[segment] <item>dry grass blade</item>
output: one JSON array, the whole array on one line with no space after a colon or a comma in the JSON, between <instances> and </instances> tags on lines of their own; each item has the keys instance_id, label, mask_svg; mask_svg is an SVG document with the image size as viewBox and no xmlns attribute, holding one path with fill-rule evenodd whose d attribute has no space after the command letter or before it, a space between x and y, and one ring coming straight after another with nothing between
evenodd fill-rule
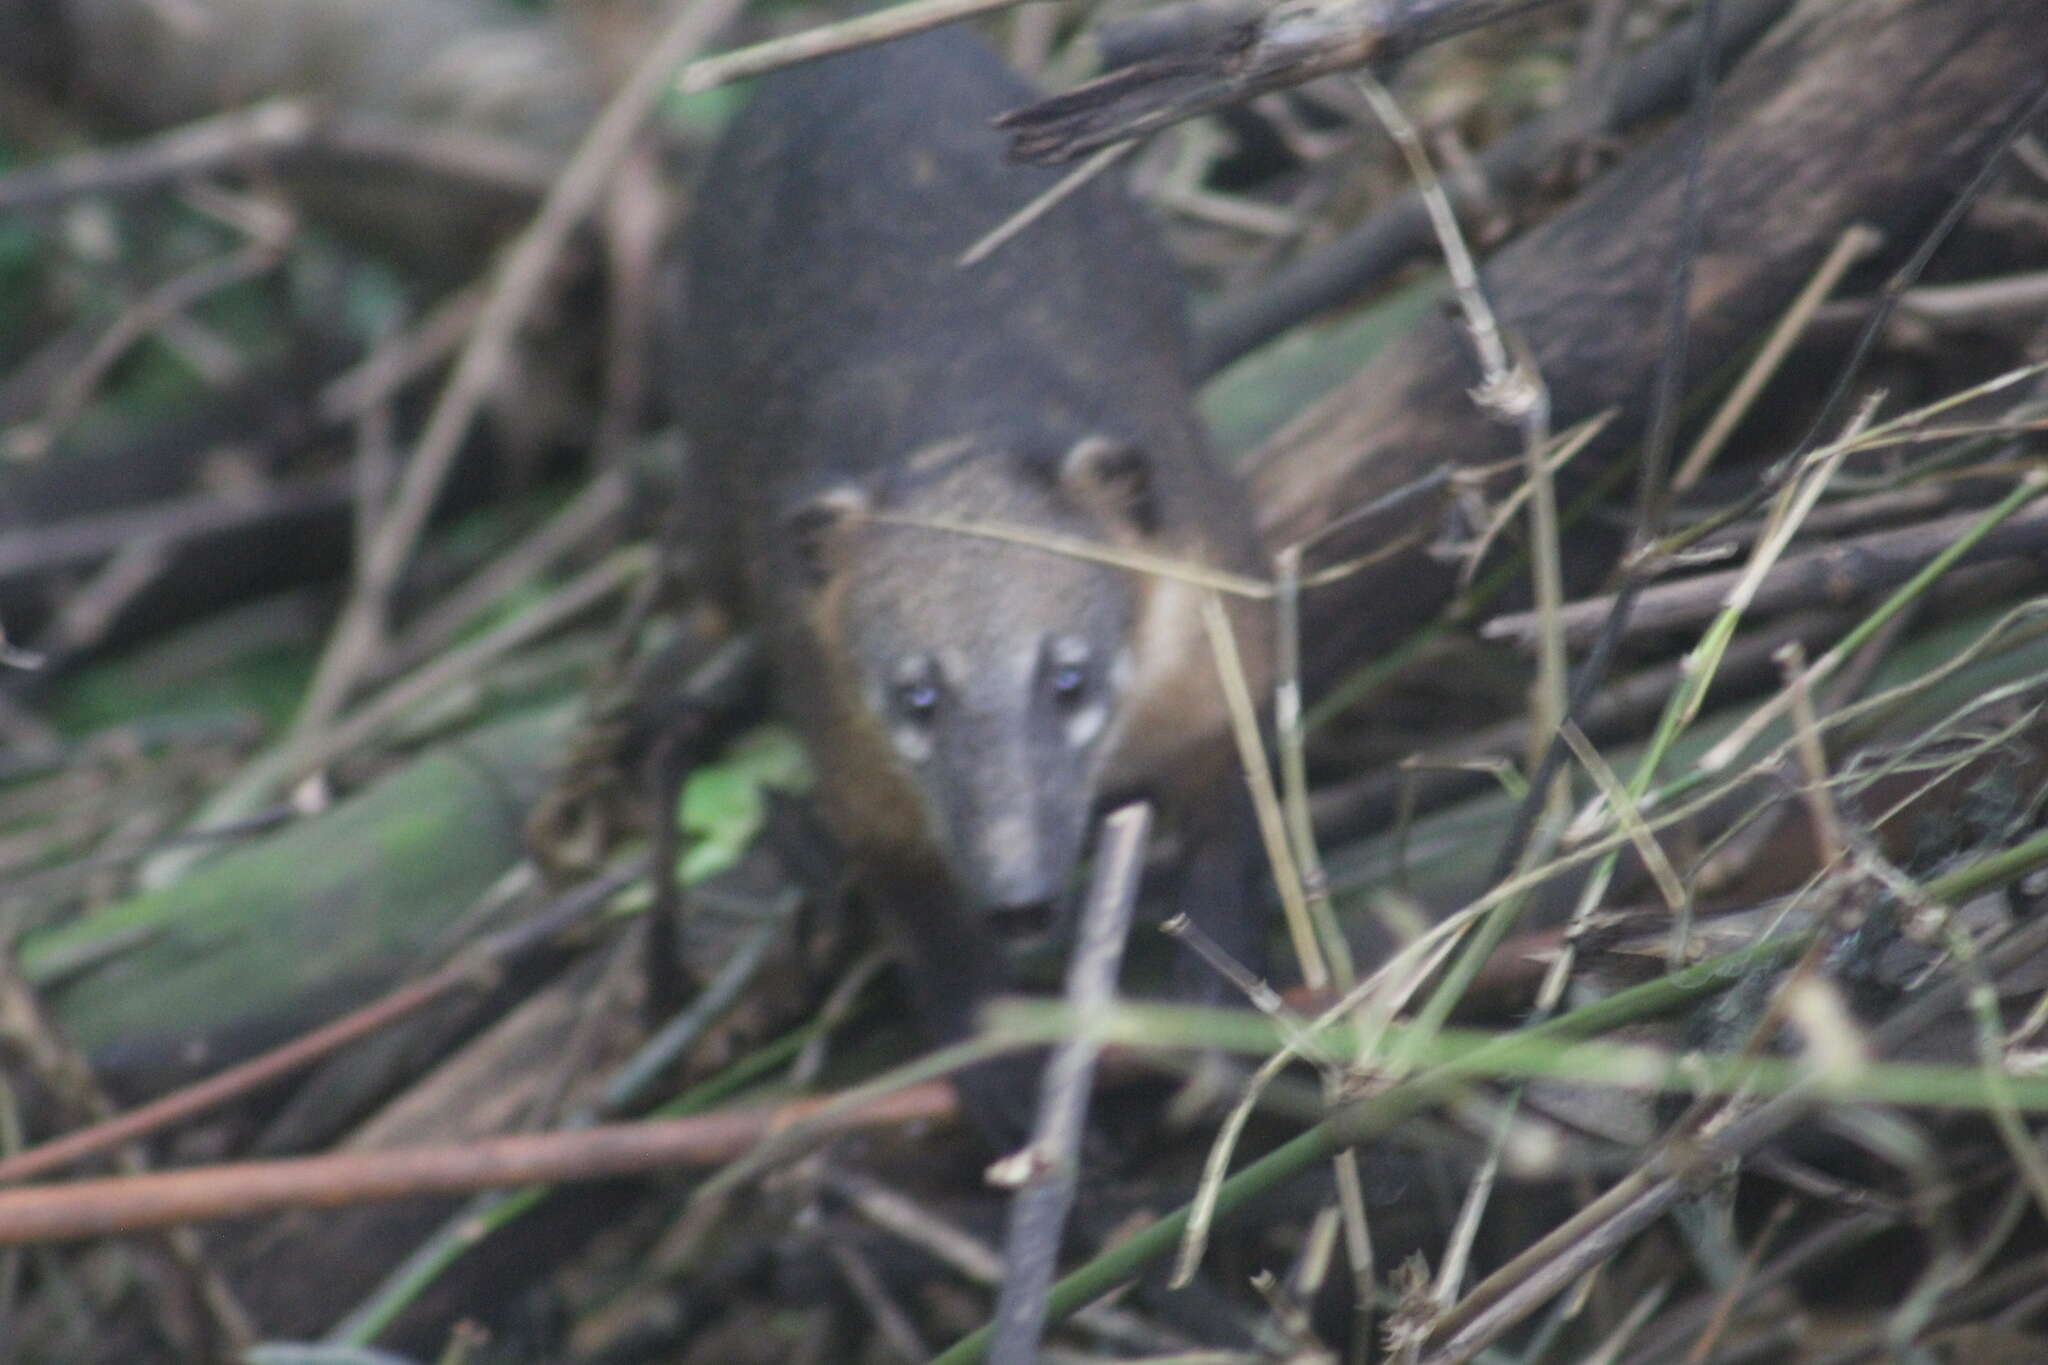
<instances>
[{"instance_id":1,"label":"dry grass blade","mask_svg":"<svg viewBox=\"0 0 2048 1365\"><path fill-rule=\"evenodd\" d=\"M1260 601L1275 595L1272 583L1177 559L1040 530L997 523L888 512L868 512L866 518L880 524L910 527L985 538L1153 575L1237 597Z\"/></svg>"},{"instance_id":2,"label":"dry grass blade","mask_svg":"<svg viewBox=\"0 0 2048 1365\"><path fill-rule=\"evenodd\" d=\"M1932 559L1920 573L1886 599L1866 620L1801 674L1802 685L1810 687L1827 678L1889 620L1908 605L1978 541L2048 488L2048 471L2030 470L2001 501L1986 511L1973 528ZM1703 769L1711 772L1727 768L1774 721L1792 704L1793 691L1788 688L1754 711L1736 730L1707 752L1700 761Z\"/></svg>"},{"instance_id":3,"label":"dry grass blade","mask_svg":"<svg viewBox=\"0 0 2048 1365\"><path fill-rule=\"evenodd\" d=\"M1184 1285L1191 1280L1203 1256L1223 1182L1239 1140L1263 1090L1294 1060L1309 1060L1323 1070L1333 1089L1343 1080L1342 1060L1320 1038L1347 1016L1357 1016L1357 1059L1380 1052L1380 1038L1409 997L1433 976L1477 917L1469 911L1450 916L1403 949L1304 1027L1276 1011L1273 1016L1287 1034L1283 1047L1267 1058L1245 1084L1243 1096L1226 1117L1210 1149L1177 1255L1173 1284ZM1371 1265L1369 1247L1353 1265ZM1381 1068L1386 1076L1399 1077L1399 1068Z\"/></svg>"},{"instance_id":4,"label":"dry grass blade","mask_svg":"<svg viewBox=\"0 0 2048 1365\"><path fill-rule=\"evenodd\" d=\"M1460 577L1461 585L1468 588L1490 550L1525 503L1534 499L1537 482L1536 478L1526 477L1504 496L1465 554ZM1540 462L1541 477L1549 481L1607 427L1617 414L1617 410L1609 409L1552 438ZM1542 612L1535 613L1540 621Z\"/></svg>"},{"instance_id":5,"label":"dry grass blade","mask_svg":"<svg viewBox=\"0 0 2048 1365\"><path fill-rule=\"evenodd\" d=\"M683 95L695 94L796 64L903 37L971 17L1013 7L1023 0L915 0L851 19L694 61L675 78L675 89Z\"/></svg>"},{"instance_id":6,"label":"dry grass blade","mask_svg":"<svg viewBox=\"0 0 2048 1365\"><path fill-rule=\"evenodd\" d=\"M1102 149L974 243L961 254L958 264L961 269L971 268L986 259L1073 193L1103 173L1133 150L1137 144L1127 143Z\"/></svg>"},{"instance_id":7,"label":"dry grass blade","mask_svg":"<svg viewBox=\"0 0 2048 1365\"><path fill-rule=\"evenodd\" d=\"M1202 622L1228 704L1241 766L1250 788L1260 834L1277 883L1287 927L1306 985L1313 991L1327 988L1329 971L1307 904L1299 869L1295 862L1278 793L1259 733L1258 717L1232 627L1219 597L1212 592L1202 599Z\"/></svg>"},{"instance_id":8,"label":"dry grass blade","mask_svg":"<svg viewBox=\"0 0 2048 1365\"><path fill-rule=\"evenodd\" d=\"M1675 914L1686 904L1688 896L1681 879L1661 846L1650 832L1634 795L1626 787L1579 728L1567 721L1562 730L1564 739L1597 787L1608 808L1643 860L1668 908Z\"/></svg>"},{"instance_id":9,"label":"dry grass blade","mask_svg":"<svg viewBox=\"0 0 2048 1365\"><path fill-rule=\"evenodd\" d=\"M1672 480L1672 491L1679 494L1693 487L1703 476L1759 393L1775 373L1814 314L1852 266L1875 250L1881 240L1875 231L1860 223L1845 230L1815 273L1771 331L1760 350L1687 455Z\"/></svg>"}]
</instances>

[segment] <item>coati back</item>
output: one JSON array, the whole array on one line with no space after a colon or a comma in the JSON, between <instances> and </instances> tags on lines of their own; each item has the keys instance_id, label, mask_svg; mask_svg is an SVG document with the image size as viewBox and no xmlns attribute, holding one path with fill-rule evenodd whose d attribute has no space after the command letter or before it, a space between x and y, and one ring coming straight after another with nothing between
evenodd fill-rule
<instances>
[{"instance_id":1,"label":"coati back","mask_svg":"<svg viewBox=\"0 0 2048 1365\"><path fill-rule=\"evenodd\" d=\"M964 1029L977 1000L1002 981L1002 942L1046 925L1072 878L1094 813L1108 800L1150 795L1187 844L1186 908L1213 936L1247 951L1257 937L1248 903L1257 864L1196 590L1181 582L931 523L992 525L1263 576L1266 568L1242 488L1209 457L1193 407L1182 305L1171 266L1137 207L1107 178L1084 186L978 265L960 268L959 254L1046 188L1055 175L1007 163L989 119L1035 94L967 33L945 30L772 76L730 129L702 179L687 252L678 366L682 415L703 485L701 528L737 605L766 633L781 702L812 752L825 820L903 939L920 1005L942 1033ZM1256 690L1264 685L1270 649L1264 612L1239 602L1232 617Z\"/></svg>"}]
</instances>

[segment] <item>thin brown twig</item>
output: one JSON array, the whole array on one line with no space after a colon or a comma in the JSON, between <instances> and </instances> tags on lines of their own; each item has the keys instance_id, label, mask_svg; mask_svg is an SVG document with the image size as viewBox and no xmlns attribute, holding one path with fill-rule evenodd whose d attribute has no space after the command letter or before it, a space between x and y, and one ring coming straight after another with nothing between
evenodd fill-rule
<instances>
[{"instance_id":1,"label":"thin brown twig","mask_svg":"<svg viewBox=\"0 0 2048 1365\"><path fill-rule=\"evenodd\" d=\"M1881 234L1859 222L1844 230L1829 254L1767 336L1766 341L1692 447L1671 481L1672 494L1683 494L1699 481L1757 395L1777 371L1821 304L1851 267L1881 245Z\"/></svg>"},{"instance_id":2,"label":"thin brown twig","mask_svg":"<svg viewBox=\"0 0 2048 1365\"><path fill-rule=\"evenodd\" d=\"M435 972L270 1051L144 1105L0 1159L0 1184L23 1182L50 1173L92 1156L157 1134L295 1072L460 990L488 988L508 962L606 905L613 896L644 874L644 863L637 863L573 890L531 920L489 937Z\"/></svg>"},{"instance_id":3,"label":"thin brown twig","mask_svg":"<svg viewBox=\"0 0 2048 1365\"><path fill-rule=\"evenodd\" d=\"M868 1258L859 1252L855 1243L845 1239L827 1238L825 1252L844 1283L873 1320L883 1339L900 1359L909 1362L924 1361L931 1353L907 1312L891 1295L887 1286Z\"/></svg>"},{"instance_id":4,"label":"thin brown twig","mask_svg":"<svg viewBox=\"0 0 2048 1365\"><path fill-rule=\"evenodd\" d=\"M270 272L282 261L290 230L287 225L276 237L265 237L157 285L134 302L99 337L85 357L70 369L38 418L5 433L6 450L17 458L38 458L47 453L56 436L81 413L114 365L135 345L173 317L219 291Z\"/></svg>"},{"instance_id":5,"label":"thin brown twig","mask_svg":"<svg viewBox=\"0 0 2048 1365\"><path fill-rule=\"evenodd\" d=\"M290 749L282 770L293 778L302 777L341 757L386 727L406 711L426 701L456 681L472 676L503 655L556 629L630 587L652 567L645 547L633 547L617 552L570 580L537 606L458 649L449 652L398 681L345 716L311 742Z\"/></svg>"},{"instance_id":6,"label":"thin brown twig","mask_svg":"<svg viewBox=\"0 0 2048 1365\"><path fill-rule=\"evenodd\" d=\"M323 387L316 401L322 419L338 423L357 419L388 400L451 354L474 326L486 296L473 285L456 291L439 301L414 327L383 339L369 355Z\"/></svg>"},{"instance_id":7,"label":"thin brown twig","mask_svg":"<svg viewBox=\"0 0 2048 1365\"><path fill-rule=\"evenodd\" d=\"M540 296L565 245L595 207L667 87L672 73L740 11L744 0L683 0L645 55L587 133L551 187L534 219L511 246L455 367L421 435L401 483L358 564L355 583L308 695L346 696L373 665L385 638L390 601L444 486L465 436L500 374L517 332ZM311 748L319 726L301 726L294 742Z\"/></svg>"},{"instance_id":8,"label":"thin brown twig","mask_svg":"<svg viewBox=\"0 0 2048 1365\"><path fill-rule=\"evenodd\" d=\"M950 1120L957 1113L951 1085L933 1081L871 1098L848 1112L823 1114L830 1100L800 1100L773 1107L733 1109L695 1117L478 1139L442 1146L233 1163L133 1176L0 1190L0 1247L116 1235L154 1228L298 1209L346 1207L366 1203L717 1165L751 1151L770 1135L799 1121L833 1132Z\"/></svg>"},{"instance_id":9,"label":"thin brown twig","mask_svg":"<svg viewBox=\"0 0 2048 1365\"><path fill-rule=\"evenodd\" d=\"M0 582L75 568L108 557L140 542L170 546L203 536L344 507L352 482L345 472L267 486L244 496L207 492L139 506L77 516L45 525L0 531Z\"/></svg>"},{"instance_id":10,"label":"thin brown twig","mask_svg":"<svg viewBox=\"0 0 2048 1365\"><path fill-rule=\"evenodd\" d=\"M1757 1268L1776 1233L1798 1205L1791 1197L1780 1200L1754 1238L1736 1273L1718 1297L1711 1316L1685 1358L1685 1365L1704 1365L1756 1275Z\"/></svg>"},{"instance_id":11,"label":"thin brown twig","mask_svg":"<svg viewBox=\"0 0 2048 1365\"><path fill-rule=\"evenodd\" d=\"M1804 553L1785 556L1763 577L1749 609L1762 614L1799 608L1837 606L1860 595L1896 585L1924 566L1928 558L1984 518L1981 508L1908 526L1869 533ZM1731 589L1751 571L1746 567L1702 574L1642 590L1629 626L1631 633L1654 633L1698 625L1722 610ZM1987 534L1959 560L1959 564L2037 551L2048 542L2048 505L2019 511ZM1560 613L1568 641L1579 646L1596 633L1612 602L1608 596L1570 602ZM1539 624L1535 612L1498 616L1481 627L1484 637L1528 646L1535 640Z\"/></svg>"},{"instance_id":12,"label":"thin brown twig","mask_svg":"<svg viewBox=\"0 0 2048 1365\"><path fill-rule=\"evenodd\" d=\"M1114 1001L1116 977L1141 879L1151 807L1141 802L1116 810L1102 821L1099 851L1067 980L1066 998L1077 1015L1077 1034L1058 1048L1045 1070L1038 1114L1030 1145L998 1166L1018 1188L1010 1209L1005 1258L1007 1268L998 1297L990 1356L991 1365L1029 1365L1037 1359L1050 1287L1079 1176L1080 1150L1089 1092L1100 1044L1087 1030Z\"/></svg>"},{"instance_id":13,"label":"thin brown twig","mask_svg":"<svg viewBox=\"0 0 2048 1365\"><path fill-rule=\"evenodd\" d=\"M598 535L627 509L632 481L616 468L602 471L550 519L446 594L390 643L388 656L371 677L380 680L415 668L451 644L466 626L513 591L534 581L555 562Z\"/></svg>"},{"instance_id":14,"label":"thin brown twig","mask_svg":"<svg viewBox=\"0 0 2048 1365\"><path fill-rule=\"evenodd\" d=\"M793 65L903 37L971 17L1012 7L1024 0L913 0L849 20L830 24L696 60L679 74L674 84L679 94L694 94Z\"/></svg>"},{"instance_id":15,"label":"thin brown twig","mask_svg":"<svg viewBox=\"0 0 2048 1365\"><path fill-rule=\"evenodd\" d=\"M1823 871L1840 866L1848 851L1847 837L1828 772L1826 750L1820 731L1813 695L1806 678L1807 658L1804 648L1796 641L1785 644L1776 656L1792 699L1790 709L1796 753L1804 780L1800 785L1815 843L1816 867Z\"/></svg>"},{"instance_id":16,"label":"thin brown twig","mask_svg":"<svg viewBox=\"0 0 2048 1365\"><path fill-rule=\"evenodd\" d=\"M305 157L368 161L415 169L438 180L539 198L557 169L552 159L517 141L411 121L402 122L360 114L322 113L307 99L280 98L210 116L117 147L95 148L0 176L0 214L25 212L61 204L85 195L134 193L162 187L194 176Z\"/></svg>"}]
</instances>

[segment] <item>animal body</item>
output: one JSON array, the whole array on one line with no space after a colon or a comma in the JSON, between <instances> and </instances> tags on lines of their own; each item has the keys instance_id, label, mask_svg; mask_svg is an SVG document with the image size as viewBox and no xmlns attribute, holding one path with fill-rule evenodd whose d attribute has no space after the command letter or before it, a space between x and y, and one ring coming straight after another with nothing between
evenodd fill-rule
<instances>
[{"instance_id":1,"label":"animal body","mask_svg":"<svg viewBox=\"0 0 2048 1365\"><path fill-rule=\"evenodd\" d=\"M1192 403L1182 301L1170 264L1140 211L1110 179L1088 184L976 266L960 267L960 253L1048 187L1052 174L1007 163L989 119L1035 94L968 33L943 30L772 76L731 127L703 176L687 250L677 371L683 421L702 481L700 525L730 596L764 633L781 705L811 750L824 820L848 856L857 888L876 903L902 940L916 1003L936 1032L956 1036L1005 974L1005 947L1055 929L1095 814L1113 800L1149 796L1181 838L1182 908L1219 942L1255 957L1258 853L1201 612L1200 587L959 527L975 523L1264 577L1266 566L1243 490L1209 455ZM1238 600L1229 610L1255 693L1266 684L1271 645L1264 605Z\"/></svg>"}]
</instances>

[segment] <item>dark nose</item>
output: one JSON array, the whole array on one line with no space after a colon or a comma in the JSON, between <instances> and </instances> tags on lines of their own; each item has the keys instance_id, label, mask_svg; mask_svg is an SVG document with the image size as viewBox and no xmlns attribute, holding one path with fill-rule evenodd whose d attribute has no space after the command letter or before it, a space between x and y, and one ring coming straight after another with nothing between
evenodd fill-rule
<instances>
[{"instance_id":1,"label":"dark nose","mask_svg":"<svg viewBox=\"0 0 2048 1365\"><path fill-rule=\"evenodd\" d=\"M974 747L977 760L954 805L950 831L951 857L965 890L999 933L1012 927L1027 936L1052 929L1081 851L1086 822L1085 796L1071 790L1070 774L1048 772L1044 754L1033 752L1028 731L1007 716L997 716Z\"/></svg>"},{"instance_id":2,"label":"dark nose","mask_svg":"<svg viewBox=\"0 0 2048 1365\"><path fill-rule=\"evenodd\" d=\"M1053 820L1018 821L1006 834L999 828L993 831L1003 837L985 841L971 879L972 893L994 933L1015 948L1045 940L1059 930L1075 867L1079 860L1082 830L1070 833Z\"/></svg>"},{"instance_id":3,"label":"dark nose","mask_svg":"<svg viewBox=\"0 0 2048 1365\"><path fill-rule=\"evenodd\" d=\"M1032 822L1023 820L997 821L986 831L978 871L977 899L988 908L1020 907L1054 900L1064 885L1067 868L1059 865Z\"/></svg>"}]
</instances>

